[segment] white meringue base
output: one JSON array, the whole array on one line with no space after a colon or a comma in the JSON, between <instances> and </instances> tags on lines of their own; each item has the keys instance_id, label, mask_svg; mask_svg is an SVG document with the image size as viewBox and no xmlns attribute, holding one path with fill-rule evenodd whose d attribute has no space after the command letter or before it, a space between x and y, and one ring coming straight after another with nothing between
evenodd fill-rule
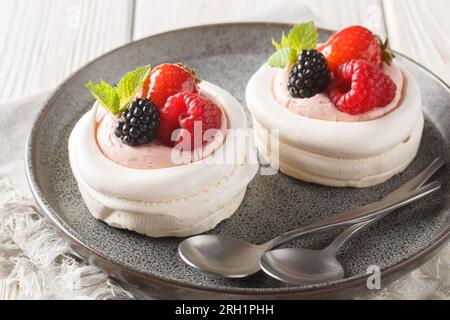
<instances>
[{"instance_id":1,"label":"white meringue base","mask_svg":"<svg viewBox=\"0 0 450 320\"><path fill-rule=\"evenodd\" d=\"M218 195L218 193L224 191L218 188L209 191L204 194L195 201L190 200L179 200L175 207L173 202L155 204L143 203L135 201L122 200L105 196L96 192L79 181L79 189L84 200L92 215L96 218L103 221L112 227L130 230L152 237L183 237L203 233L216 227L219 223L228 218L238 209L245 195L246 187L242 190L233 198L224 203L223 206L217 209L216 206L212 206L210 210L205 210L198 206L198 213L189 213L185 212L185 216L178 216L172 215L165 211L168 209L185 211L187 205L192 206L194 201L199 205L203 201L207 201Z\"/></svg>"},{"instance_id":2,"label":"white meringue base","mask_svg":"<svg viewBox=\"0 0 450 320\"><path fill-rule=\"evenodd\" d=\"M271 150L270 145L264 142L267 137L261 138L264 131L258 122L254 119L255 135L255 142L258 149L264 158L275 166L279 167L280 171L287 175L302 181L335 187L352 187L363 188L373 186L384 182L405 170L411 163L417 154L420 144L424 123L423 115L418 121L410 137L395 147L388 151L379 155L365 158L354 159L334 158L321 155L297 148L282 142L278 141L279 150ZM271 160L273 154L279 153L279 160L275 163ZM271 135L268 139L275 139Z\"/></svg>"},{"instance_id":3,"label":"white meringue base","mask_svg":"<svg viewBox=\"0 0 450 320\"><path fill-rule=\"evenodd\" d=\"M183 237L206 232L234 213L242 201L248 184L257 173L258 165L249 160L255 158L253 149L247 150L236 148L234 139L226 139L223 146L208 158L189 164L160 169L132 169L117 164L105 157L101 152L95 140L96 114L96 105L78 121L69 138L69 157L72 170L86 205L93 216L114 227L131 230L153 237L166 237L170 236ZM203 81L200 85L201 91L222 106L229 120L229 129L248 129L245 113L240 104L228 93L219 87ZM225 150L238 150L234 162L224 164L219 160L224 159Z\"/></svg>"}]
</instances>

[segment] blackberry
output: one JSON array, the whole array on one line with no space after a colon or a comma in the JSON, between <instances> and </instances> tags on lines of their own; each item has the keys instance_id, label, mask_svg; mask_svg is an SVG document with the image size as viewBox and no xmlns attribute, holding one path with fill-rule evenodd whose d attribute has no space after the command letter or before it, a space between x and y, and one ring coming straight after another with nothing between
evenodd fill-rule
<instances>
[{"instance_id":1,"label":"blackberry","mask_svg":"<svg viewBox=\"0 0 450 320\"><path fill-rule=\"evenodd\" d=\"M293 66L289 74L288 89L291 96L295 98L309 98L314 96L317 94L325 91L330 81L331 77L327 61L322 53L321 53L316 50L303 50L298 57L298 63Z\"/></svg>"},{"instance_id":2,"label":"blackberry","mask_svg":"<svg viewBox=\"0 0 450 320\"><path fill-rule=\"evenodd\" d=\"M156 138L156 132L159 127L160 121L160 113L154 104L149 99L136 99L129 108L128 110L123 113L115 128L115 134L125 145L136 146L147 144Z\"/></svg>"}]
</instances>

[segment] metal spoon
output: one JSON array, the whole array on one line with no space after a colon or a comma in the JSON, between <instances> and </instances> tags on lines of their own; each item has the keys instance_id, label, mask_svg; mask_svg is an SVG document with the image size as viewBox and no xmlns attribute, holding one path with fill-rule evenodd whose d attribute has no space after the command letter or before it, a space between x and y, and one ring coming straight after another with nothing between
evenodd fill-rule
<instances>
[{"instance_id":1,"label":"metal spoon","mask_svg":"<svg viewBox=\"0 0 450 320\"><path fill-rule=\"evenodd\" d=\"M337 259L337 254L345 243L393 211L389 211L379 215L371 220L355 224L339 234L329 246L322 250L311 250L299 248L289 248L274 250L265 253L261 259L261 269L267 274L283 282L294 285L308 285L339 280L344 278L344 269L341 264ZM399 195L412 189L419 189L443 164L442 160L437 159L424 171L415 178L417 182L416 185L412 184L406 184L392 192L383 199L385 200L393 199ZM439 185L435 182L431 184Z\"/></svg>"},{"instance_id":2,"label":"metal spoon","mask_svg":"<svg viewBox=\"0 0 450 320\"><path fill-rule=\"evenodd\" d=\"M326 230L340 226L357 223L369 220L383 213L390 212L417 200L439 189L439 185L433 184L411 191L421 185L443 165L442 159L437 159L426 169L397 190L399 194L381 200L377 202L354 209L346 213L329 217L320 222L285 233L266 243L260 245L256 245L240 240L221 235L202 235L189 238L180 243L178 250L180 257L188 264L209 273L230 278L243 278L251 275L259 271L261 257L269 250L277 246L312 232Z\"/></svg>"},{"instance_id":3,"label":"metal spoon","mask_svg":"<svg viewBox=\"0 0 450 320\"><path fill-rule=\"evenodd\" d=\"M283 282L293 285L308 285L339 280L344 278L344 269L340 262L336 258L337 254L346 241L355 236L380 219L380 216L369 221L356 224L348 228L343 232L326 248L322 250L311 250L299 248L289 248L274 250L265 253L261 259L261 269L270 276Z\"/></svg>"},{"instance_id":4,"label":"metal spoon","mask_svg":"<svg viewBox=\"0 0 450 320\"><path fill-rule=\"evenodd\" d=\"M373 224L391 212L387 212L367 222L358 223L348 228L338 235L335 239L329 246L322 250L312 250L300 248L287 248L269 251L262 256L260 263L261 269L270 276L283 282L293 285L308 285L327 282L336 281L344 278L345 272L343 266L337 259L337 255L344 244L352 238L359 234ZM435 184L440 187L438 183L434 181L433 185Z\"/></svg>"}]
</instances>

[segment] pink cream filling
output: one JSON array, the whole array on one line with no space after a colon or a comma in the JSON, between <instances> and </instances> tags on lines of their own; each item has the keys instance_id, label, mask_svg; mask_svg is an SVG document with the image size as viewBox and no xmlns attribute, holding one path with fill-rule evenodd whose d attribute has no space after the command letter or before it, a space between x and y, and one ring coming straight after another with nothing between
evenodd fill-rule
<instances>
[{"instance_id":1,"label":"pink cream filling","mask_svg":"<svg viewBox=\"0 0 450 320\"><path fill-rule=\"evenodd\" d=\"M180 163L180 158L175 156L180 154L173 152L174 148L169 147L157 141L142 146L132 147L124 144L114 135L114 127L119 119L99 106L96 117L96 136L97 144L104 156L116 163L125 167L136 169L159 169L173 167L187 163L184 157L184 163ZM225 113L222 108L222 124L220 130L221 134L217 134L208 144L204 145L201 152L192 152L187 162L193 162L201 160L211 155L223 145L225 138L228 122Z\"/></svg>"},{"instance_id":2,"label":"pink cream filling","mask_svg":"<svg viewBox=\"0 0 450 320\"><path fill-rule=\"evenodd\" d=\"M374 120L382 117L396 109L400 105L402 98L404 82L403 75L399 67L393 64L389 66L386 63L383 67L383 72L391 78L397 86L397 91L395 97L387 107L373 109L363 114L353 115L342 112L337 109L325 93L319 94L311 98L304 99L292 98L288 93L287 86L289 67L277 70L273 80L272 90L273 95L277 102L291 111L301 116L313 119L341 122L358 122Z\"/></svg>"}]
</instances>

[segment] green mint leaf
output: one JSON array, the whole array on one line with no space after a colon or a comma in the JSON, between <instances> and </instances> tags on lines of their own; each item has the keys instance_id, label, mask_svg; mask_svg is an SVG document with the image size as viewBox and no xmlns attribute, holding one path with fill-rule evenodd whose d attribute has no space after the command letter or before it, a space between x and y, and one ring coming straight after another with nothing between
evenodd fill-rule
<instances>
[{"instance_id":1,"label":"green mint leaf","mask_svg":"<svg viewBox=\"0 0 450 320\"><path fill-rule=\"evenodd\" d=\"M289 40L287 36L286 37L284 30L282 33L281 44L281 46L284 48L289 47Z\"/></svg>"},{"instance_id":2,"label":"green mint leaf","mask_svg":"<svg viewBox=\"0 0 450 320\"><path fill-rule=\"evenodd\" d=\"M296 51L309 50L316 49L318 40L318 31L313 21L308 22L300 24L293 27L290 31L288 37L289 47L298 50Z\"/></svg>"},{"instance_id":3,"label":"green mint leaf","mask_svg":"<svg viewBox=\"0 0 450 320\"><path fill-rule=\"evenodd\" d=\"M277 43L272 37L272 45L278 50L282 49L282 45L279 43Z\"/></svg>"},{"instance_id":4,"label":"green mint leaf","mask_svg":"<svg viewBox=\"0 0 450 320\"><path fill-rule=\"evenodd\" d=\"M291 48L290 53L288 59L291 63L297 63L298 59L299 52L298 51L298 50Z\"/></svg>"},{"instance_id":5,"label":"green mint leaf","mask_svg":"<svg viewBox=\"0 0 450 320\"><path fill-rule=\"evenodd\" d=\"M148 65L143 67L138 68L122 77L117 86L115 87L104 81L101 81L98 85L90 81L86 84L86 88L90 91L93 97L105 108L115 115L116 115L126 110L132 100L136 95L150 73L151 67L152 66Z\"/></svg>"},{"instance_id":6,"label":"green mint leaf","mask_svg":"<svg viewBox=\"0 0 450 320\"><path fill-rule=\"evenodd\" d=\"M115 115L119 113L119 96L114 87L113 87L108 83L102 80L98 85L90 81L86 85L86 87L91 93L94 98L105 108Z\"/></svg>"},{"instance_id":7,"label":"green mint leaf","mask_svg":"<svg viewBox=\"0 0 450 320\"><path fill-rule=\"evenodd\" d=\"M313 21L294 26L289 33L287 37L283 30L280 44L273 39L272 40L272 45L278 50L268 59L268 64L273 67L284 68L289 62L293 63L297 63L298 54L303 50L311 50L317 48L318 38L318 31Z\"/></svg>"},{"instance_id":8,"label":"green mint leaf","mask_svg":"<svg viewBox=\"0 0 450 320\"><path fill-rule=\"evenodd\" d=\"M136 95L146 79L150 72L152 66L148 65L139 68L126 74L119 82L116 88L116 91L119 97L120 101L119 112L123 112L128 108L131 101Z\"/></svg>"},{"instance_id":9,"label":"green mint leaf","mask_svg":"<svg viewBox=\"0 0 450 320\"><path fill-rule=\"evenodd\" d=\"M289 48L283 48L279 50L278 50L269 58L267 63L271 66L277 68L283 68L288 64L291 53L291 49Z\"/></svg>"},{"instance_id":10,"label":"green mint leaf","mask_svg":"<svg viewBox=\"0 0 450 320\"><path fill-rule=\"evenodd\" d=\"M281 43L276 42L272 37L272 45L278 50L289 47L289 41L283 30L281 41Z\"/></svg>"}]
</instances>

